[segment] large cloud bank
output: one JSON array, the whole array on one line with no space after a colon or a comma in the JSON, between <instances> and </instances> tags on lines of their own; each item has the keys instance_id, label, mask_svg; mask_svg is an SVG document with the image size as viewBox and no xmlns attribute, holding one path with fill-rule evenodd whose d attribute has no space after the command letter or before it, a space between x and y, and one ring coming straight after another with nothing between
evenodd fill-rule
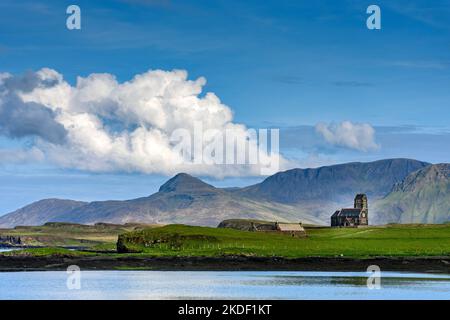
<instances>
[{"instance_id":1,"label":"large cloud bank","mask_svg":"<svg viewBox=\"0 0 450 320\"><path fill-rule=\"evenodd\" d=\"M70 85L56 70L45 68L35 72L29 72L23 75L0 74L0 134L12 138L33 137L32 154L39 154L39 157L65 168L71 168L96 172L111 172L116 171L167 174L172 174L182 171L194 174L220 177L229 176L256 175L261 172L259 165L222 165L218 164L190 163L175 150L171 136L174 130L182 128L193 132L195 125L201 124L204 130L215 130L219 132L231 129L238 137L247 137L251 144L257 143L247 136L247 128L243 125L234 123L232 111L213 93L201 93L206 81L203 77L190 81L186 71L180 70L169 71L153 70L137 75L129 81L120 84L112 74L92 74L86 77L78 77L75 86ZM285 160L268 152L260 155L265 163L280 160L281 168L286 164ZM23 150L17 156L24 157ZM205 140L214 138L205 136Z\"/></svg>"}]
</instances>

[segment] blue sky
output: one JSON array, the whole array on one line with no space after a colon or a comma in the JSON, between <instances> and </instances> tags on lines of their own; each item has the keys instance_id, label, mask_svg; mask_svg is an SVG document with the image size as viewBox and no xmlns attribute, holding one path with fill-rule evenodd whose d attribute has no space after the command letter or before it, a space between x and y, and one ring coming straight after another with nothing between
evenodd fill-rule
<instances>
[{"instance_id":1,"label":"blue sky","mask_svg":"<svg viewBox=\"0 0 450 320\"><path fill-rule=\"evenodd\" d=\"M407 157L432 162L448 162L450 146L450 71L450 3L446 1L188 1L162 0L68 1L7 1L0 2L0 72L8 72L15 75L45 67L56 70L73 86L77 77L102 72L114 74L121 83L149 69L183 69L188 71L190 80L203 76L208 80L204 91L213 91L234 112L234 121L252 127L281 127L281 150L285 156L296 160L299 166L312 166L350 161L367 161L384 158ZM50 163L10 162L4 158L0 163L0 191L5 197L0 198L0 214L40 198L59 197L87 200L102 199L121 199L153 193L167 176L155 174L112 172L105 174L60 168ZM342 122L369 123L375 130L375 139L380 148L364 151L326 142L313 128L320 122ZM79 4L82 14L82 30L70 31L65 28L66 9L69 4ZM381 7L382 30L366 29L366 9L372 3ZM0 136L0 151L31 145L32 139ZM259 181L259 176L219 180L208 179L216 185L243 185Z\"/></svg>"}]
</instances>

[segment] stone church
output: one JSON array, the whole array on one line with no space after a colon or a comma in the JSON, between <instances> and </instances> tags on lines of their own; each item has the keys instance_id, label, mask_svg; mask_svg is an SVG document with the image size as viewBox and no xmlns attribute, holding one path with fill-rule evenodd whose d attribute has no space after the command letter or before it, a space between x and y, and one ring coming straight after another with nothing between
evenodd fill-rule
<instances>
[{"instance_id":1,"label":"stone church","mask_svg":"<svg viewBox=\"0 0 450 320\"><path fill-rule=\"evenodd\" d=\"M368 202L366 194L357 194L354 201L354 208L342 208L341 210L337 210L331 217L331 227L349 227L368 226Z\"/></svg>"}]
</instances>

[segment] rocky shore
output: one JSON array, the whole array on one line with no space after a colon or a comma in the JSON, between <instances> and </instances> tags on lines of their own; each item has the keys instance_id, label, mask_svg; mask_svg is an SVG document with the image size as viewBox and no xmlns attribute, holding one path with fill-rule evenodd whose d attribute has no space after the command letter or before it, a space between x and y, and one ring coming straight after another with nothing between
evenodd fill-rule
<instances>
[{"instance_id":1,"label":"rocky shore","mask_svg":"<svg viewBox=\"0 0 450 320\"><path fill-rule=\"evenodd\" d=\"M39 257L31 256L10 256L0 255L0 271L4 272L21 271L46 271L65 270L70 265L77 265L83 270L153 270L176 271L309 271L365 271L369 265L378 265L382 271L405 271L412 272L445 273L450 274L450 257L382 257L362 259L348 258L343 257L329 258L315 257L290 259L275 257L257 257L235 256L213 257L166 257L110 256L43 256Z\"/></svg>"}]
</instances>

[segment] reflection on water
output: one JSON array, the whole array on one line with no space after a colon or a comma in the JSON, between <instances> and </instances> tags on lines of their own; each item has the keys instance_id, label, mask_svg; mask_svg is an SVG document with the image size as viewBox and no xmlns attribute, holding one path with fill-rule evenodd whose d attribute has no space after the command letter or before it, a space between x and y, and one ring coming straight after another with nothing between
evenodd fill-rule
<instances>
[{"instance_id":1,"label":"reflection on water","mask_svg":"<svg viewBox=\"0 0 450 320\"><path fill-rule=\"evenodd\" d=\"M0 252L7 252L16 250L20 250L23 248L10 248L0 247Z\"/></svg>"},{"instance_id":2,"label":"reflection on water","mask_svg":"<svg viewBox=\"0 0 450 320\"><path fill-rule=\"evenodd\" d=\"M368 289L366 283L368 274L361 272L187 272L131 271L86 271L81 273L81 290L67 290L66 283L68 276L66 272L14 272L0 273L0 299L347 299L450 299L450 275L441 275L382 272L381 289Z\"/></svg>"}]
</instances>

